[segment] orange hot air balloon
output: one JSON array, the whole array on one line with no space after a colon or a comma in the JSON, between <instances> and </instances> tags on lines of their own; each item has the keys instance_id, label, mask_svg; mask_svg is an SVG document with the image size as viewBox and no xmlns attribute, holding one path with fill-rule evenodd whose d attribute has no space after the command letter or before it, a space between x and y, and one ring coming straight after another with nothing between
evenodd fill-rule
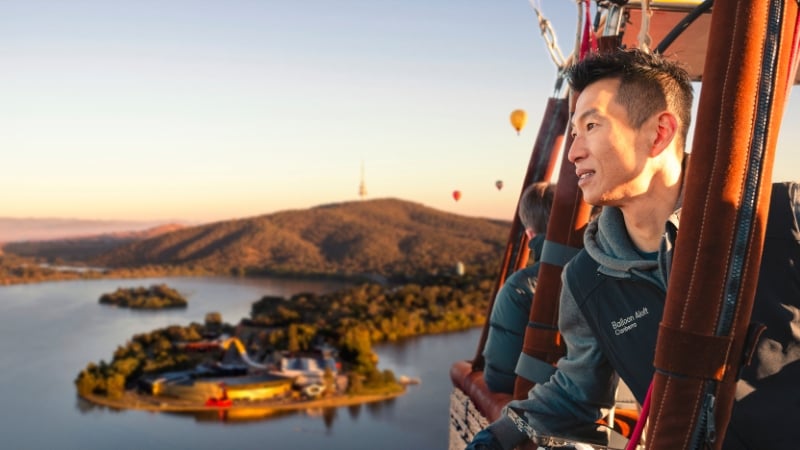
<instances>
[{"instance_id":1,"label":"orange hot air balloon","mask_svg":"<svg viewBox=\"0 0 800 450\"><path fill-rule=\"evenodd\" d=\"M501 190L504 184L502 180L497 180L495 183L496 188L499 190Z\"/></svg>"},{"instance_id":2,"label":"orange hot air balloon","mask_svg":"<svg viewBox=\"0 0 800 450\"><path fill-rule=\"evenodd\" d=\"M526 112L521 109L517 109L511 112L510 119L512 125L519 135L521 130L525 125L527 119Z\"/></svg>"},{"instance_id":3,"label":"orange hot air balloon","mask_svg":"<svg viewBox=\"0 0 800 450\"><path fill-rule=\"evenodd\" d=\"M459 201L461 197L461 192L458 190L454 190L452 194L452 196L455 201Z\"/></svg>"}]
</instances>

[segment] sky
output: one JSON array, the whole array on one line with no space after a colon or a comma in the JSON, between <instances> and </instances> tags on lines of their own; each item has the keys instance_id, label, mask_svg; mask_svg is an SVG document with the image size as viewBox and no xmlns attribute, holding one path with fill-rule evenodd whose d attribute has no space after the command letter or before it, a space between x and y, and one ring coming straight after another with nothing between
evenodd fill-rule
<instances>
[{"instance_id":1,"label":"sky","mask_svg":"<svg viewBox=\"0 0 800 450\"><path fill-rule=\"evenodd\" d=\"M363 170L368 199L393 197L468 216L511 220L547 97L552 94L556 71L540 33L534 9L528 0L225 0L69 0L0 0L0 217L181 221L203 223L357 200ZM574 0L533 0L552 25L565 55L573 48L577 12ZM794 179L800 156L790 148L800 137L800 131L784 125L774 168L774 179ZM510 127L509 113L516 108L528 111L528 123L519 135ZM783 124L797 123L800 105L790 102ZM457 203L450 194L457 189L463 194ZM503 190L496 189L495 180L504 180Z\"/></svg>"}]
</instances>

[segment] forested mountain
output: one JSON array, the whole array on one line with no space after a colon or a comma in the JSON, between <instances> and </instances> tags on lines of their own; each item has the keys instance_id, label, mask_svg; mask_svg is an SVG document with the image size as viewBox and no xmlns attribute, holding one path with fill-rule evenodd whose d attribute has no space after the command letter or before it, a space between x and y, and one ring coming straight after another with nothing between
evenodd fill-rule
<instances>
[{"instance_id":1,"label":"forested mountain","mask_svg":"<svg viewBox=\"0 0 800 450\"><path fill-rule=\"evenodd\" d=\"M152 265L176 265L218 273L256 274L262 273L279 274L350 275L368 273L387 275L412 275L444 269L451 270L460 260L469 268L495 269L504 248L510 224L502 221L461 216L436 210L419 204L396 199L378 199L324 205L304 210L290 210L256 217L220 222L182 229L122 246L89 261L94 266L133 268Z\"/></svg>"}]
</instances>

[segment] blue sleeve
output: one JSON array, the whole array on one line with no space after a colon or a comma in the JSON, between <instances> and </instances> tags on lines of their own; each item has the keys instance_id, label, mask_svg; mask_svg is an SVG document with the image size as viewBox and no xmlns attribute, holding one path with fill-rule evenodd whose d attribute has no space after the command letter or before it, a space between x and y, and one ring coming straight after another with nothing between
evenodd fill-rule
<instances>
[{"instance_id":1,"label":"blue sleeve","mask_svg":"<svg viewBox=\"0 0 800 450\"><path fill-rule=\"evenodd\" d=\"M502 392L513 393L516 376L515 369L523 344L525 331L528 323L533 294L533 286L535 279L531 274L530 267L518 271L509 276L497 294L489 321L489 329L483 353L485 360L484 377L488 387L495 392Z\"/></svg>"}]
</instances>

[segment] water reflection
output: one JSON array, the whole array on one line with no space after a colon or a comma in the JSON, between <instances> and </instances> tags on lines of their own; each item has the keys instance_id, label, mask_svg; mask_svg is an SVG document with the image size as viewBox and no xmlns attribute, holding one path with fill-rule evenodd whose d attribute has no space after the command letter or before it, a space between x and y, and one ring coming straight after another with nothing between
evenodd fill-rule
<instances>
[{"instance_id":1,"label":"water reflection","mask_svg":"<svg viewBox=\"0 0 800 450\"><path fill-rule=\"evenodd\" d=\"M166 413L177 416L193 417L196 422L222 422L229 424L243 423L288 416L295 415L296 411L289 411L269 410L253 408L236 408L232 409L222 409L188 413Z\"/></svg>"},{"instance_id":2,"label":"water reflection","mask_svg":"<svg viewBox=\"0 0 800 450\"><path fill-rule=\"evenodd\" d=\"M391 416L391 414L386 413L391 413L394 408L396 398L392 398L384 401L378 402L366 403L365 406L371 417L376 418Z\"/></svg>"},{"instance_id":3,"label":"water reflection","mask_svg":"<svg viewBox=\"0 0 800 450\"><path fill-rule=\"evenodd\" d=\"M94 413L99 411L104 412L118 413L126 411L125 409L116 408L104 405L97 404L86 400L75 394L76 402L75 406L81 414L87 414Z\"/></svg>"},{"instance_id":4,"label":"water reflection","mask_svg":"<svg viewBox=\"0 0 800 450\"><path fill-rule=\"evenodd\" d=\"M370 418L377 419L384 417L394 408L395 398L381 401L340 407L310 408L303 410L281 410L261 408L248 408L239 406L227 409L212 409L188 412L184 411L179 412L169 411L150 411L155 414L163 414L203 423L212 422L223 422L227 423L264 421L293 415L302 414L311 418L321 418L326 428L330 431L337 419L339 409L346 409L351 420L358 421L362 408L366 407ZM96 404L76 396L77 400L75 406L82 415L98 411L121 412L128 410Z\"/></svg>"},{"instance_id":5,"label":"water reflection","mask_svg":"<svg viewBox=\"0 0 800 450\"><path fill-rule=\"evenodd\" d=\"M361 405L359 404L355 404L357 405L352 405L347 407L349 415L349 416L353 421L357 420L360 414L361 409Z\"/></svg>"},{"instance_id":6,"label":"water reflection","mask_svg":"<svg viewBox=\"0 0 800 450\"><path fill-rule=\"evenodd\" d=\"M81 414L86 414L91 412L96 409L100 408L99 406L80 397L76 397L76 407Z\"/></svg>"},{"instance_id":7,"label":"water reflection","mask_svg":"<svg viewBox=\"0 0 800 450\"><path fill-rule=\"evenodd\" d=\"M326 428L329 434L332 427L337 414L337 408L325 408L322 415Z\"/></svg>"}]
</instances>

